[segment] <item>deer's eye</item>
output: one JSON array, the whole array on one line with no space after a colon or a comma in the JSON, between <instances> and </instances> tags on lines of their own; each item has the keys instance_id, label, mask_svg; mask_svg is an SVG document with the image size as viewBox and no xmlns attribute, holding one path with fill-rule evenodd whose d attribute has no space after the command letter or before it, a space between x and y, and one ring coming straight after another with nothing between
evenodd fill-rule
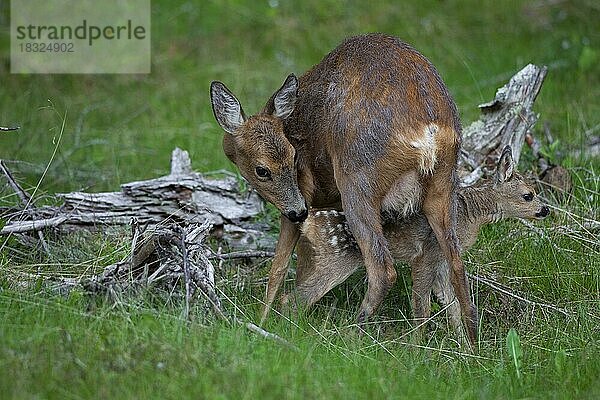
<instances>
[{"instance_id":1,"label":"deer's eye","mask_svg":"<svg viewBox=\"0 0 600 400\"><path fill-rule=\"evenodd\" d=\"M269 179L271 176L271 172L266 168L259 166L255 168L255 172L258 177L264 179Z\"/></svg>"},{"instance_id":2,"label":"deer's eye","mask_svg":"<svg viewBox=\"0 0 600 400\"><path fill-rule=\"evenodd\" d=\"M534 196L534 194L530 192L531 193L527 193L522 196L525 201L529 202L533 200Z\"/></svg>"}]
</instances>

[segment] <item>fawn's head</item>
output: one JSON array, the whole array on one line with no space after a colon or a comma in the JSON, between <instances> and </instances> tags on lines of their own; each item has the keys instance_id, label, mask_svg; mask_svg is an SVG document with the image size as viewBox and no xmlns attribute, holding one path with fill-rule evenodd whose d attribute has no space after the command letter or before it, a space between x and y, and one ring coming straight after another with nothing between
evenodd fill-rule
<instances>
[{"instance_id":1,"label":"fawn's head","mask_svg":"<svg viewBox=\"0 0 600 400\"><path fill-rule=\"evenodd\" d=\"M251 117L246 116L239 101L222 82L212 81L210 90L213 112L218 123L226 132L223 141L224 153L239 169L241 174L257 191L263 198L276 206L280 212L293 222L302 222L307 217L307 205L299 189L297 179L297 168L295 164L296 151L284 134L283 121L293 112L298 90L298 79L293 75L289 75L281 88L273 94L261 112Z\"/></svg>"},{"instance_id":2,"label":"fawn's head","mask_svg":"<svg viewBox=\"0 0 600 400\"><path fill-rule=\"evenodd\" d=\"M529 183L519 174L515 170L515 164L512 155L512 151L510 146L505 146L500 158L492 185L499 213L504 217L511 217L531 219L542 219L549 215L550 211L547 205L542 202L535 192L533 185Z\"/></svg>"}]
</instances>

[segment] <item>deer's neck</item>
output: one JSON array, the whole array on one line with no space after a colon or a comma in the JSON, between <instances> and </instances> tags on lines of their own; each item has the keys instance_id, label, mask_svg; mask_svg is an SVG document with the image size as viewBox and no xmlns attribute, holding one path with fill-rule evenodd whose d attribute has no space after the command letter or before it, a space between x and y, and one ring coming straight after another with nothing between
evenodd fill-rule
<instances>
[{"instance_id":1,"label":"deer's neck","mask_svg":"<svg viewBox=\"0 0 600 400\"><path fill-rule=\"evenodd\" d=\"M458 234L463 248L465 249L471 246L475 241L480 228L485 224L498 220L501 216L499 214L496 200L493 192L489 187L483 186L478 186L474 187L469 187L461 189L458 193Z\"/></svg>"}]
</instances>

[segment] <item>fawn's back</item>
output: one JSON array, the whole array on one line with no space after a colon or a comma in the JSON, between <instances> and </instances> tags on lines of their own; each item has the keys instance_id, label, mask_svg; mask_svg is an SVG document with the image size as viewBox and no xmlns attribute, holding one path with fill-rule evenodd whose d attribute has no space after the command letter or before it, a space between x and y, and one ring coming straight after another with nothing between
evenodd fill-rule
<instances>
[{"instance_id":1,"label":"fawn's back","mask_svg":"<svg viewBox=\"0 0 600 400\"><path fill-rule=\"evenodd\" d=\"M540 219L548 215L548 209L536 195L533 186L517 175L514 179L499 185L488 182L472 187L460 188L458 196L457 231L462 250L466 250L474 244L481 226L488 223L508 218ZM308 239L317 254L330 255L340 254L346 260L361 260L360 250L348 226L344 213L336 210L322 210L311 210L302 228L303 235ZM421 255L426 241L436 240L426 219L421 213L390 221L384 225L384 233L390 245L390 250L397 261L408 262Z\"/></svg>"}]
</instances>

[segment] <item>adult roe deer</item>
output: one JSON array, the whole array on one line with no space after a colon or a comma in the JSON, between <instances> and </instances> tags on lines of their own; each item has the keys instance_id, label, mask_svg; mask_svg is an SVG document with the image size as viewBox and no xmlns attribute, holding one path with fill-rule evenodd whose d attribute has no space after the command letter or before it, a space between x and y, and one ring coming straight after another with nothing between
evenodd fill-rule
<instances>
[{"instance_id":1,"label":"adult roe deer","mask_svg":"<svg viewBox=\"0 0 600 400\"><path fill-rule=\"evenodd\" d=\"M477 337L477 312L471 300L469 286L460 256L456 230L456 164L460 141L461 127L456 107L436 69L426 58L410 46L396 38L382 34L368 34L347 39L299 78L289 75L280 89L275 92L258 114L247 117L238 100L221 82L212 81L210 91L215 119L226 132L223 141L224 152L261 196L276 206L282 212L280 232L269 277L262 322L266 317L287 271L288 262L300 235L299 223L306 218L310 207L343 209L350 229L361 250L368 278L368 287L358 315L358 321L363 322L375 311L396 279L396 270L383 232L381 214L388 211L405 215L421 211L428 221L451 268L450 279L459 302L470 341L475 344Z\"/></svg>"},{"instance_id":2,"label":"adult roe deer","mask_svg":"<svg viewBox=\"0 0 600 400\"><path fill-rule=\"evenodd\" d=\"M311 306L333 288L344 281L362 265L362 256L356 242L348 228L344 214L333 210L311 210L307 219L302 226L301 244L310 246L309 252L305 250L303 258L298 259L295 299L300 305ZM440 302L447 307L451 322L456 328L460 328L461 316L452 289L449 285L448 265L425 217L419 213L399 221L384 224L384 233L395 261L409 262L413 283L411 299L414 319L418 325L430 318L430 303L432 290ZM515 170L510 146L503 148L493 180L482 182L474 186L458 189L457 234L463 251L472 246L482 225L507 218L543 219L549 214L549 208L536 196L533 186L527 183ZM284 302L288 302L288 296L284 296Z\"/></svg>"}]
</instances>

